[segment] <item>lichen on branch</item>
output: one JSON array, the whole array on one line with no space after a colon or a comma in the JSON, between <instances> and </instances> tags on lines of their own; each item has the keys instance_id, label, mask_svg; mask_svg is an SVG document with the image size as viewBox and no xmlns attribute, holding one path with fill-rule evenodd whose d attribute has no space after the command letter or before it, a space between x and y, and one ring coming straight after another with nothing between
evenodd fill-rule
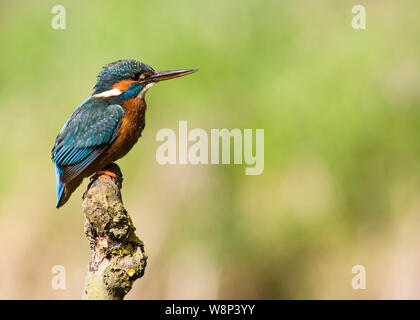
<instances>
[{"instance_id":1,"label":"lichen on branch","mask_svg":"<svg viewBox=\"0 0 420 320\"><path fill-rule=\"evenodd\" d=\"M83 211L86 217L85 234L89 241L92 256L85 282L83 298L88 299L120 300L129 292L135 280L144 275L147 259L143 243L135 234L135 228L129 215L123 205L120 190L122 186L122 174L117 164L111 164L105 169L116 174L116 179L106 175L95 176L92 180L83 196Z\"/></svg>"}]
</instances>

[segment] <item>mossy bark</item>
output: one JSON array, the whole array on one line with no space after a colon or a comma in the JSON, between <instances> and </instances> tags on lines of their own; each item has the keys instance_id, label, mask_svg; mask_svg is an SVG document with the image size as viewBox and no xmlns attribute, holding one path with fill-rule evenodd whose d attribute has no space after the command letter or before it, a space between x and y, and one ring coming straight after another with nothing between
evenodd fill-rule
<instances>
[{"instance_id":1,"label":"mossy bark","mask_svg":"<svg viewBox=\"0 0 420 320\"><path fill-rule=\"evenodd\" d=\"M91 261L88 268L83 296L84 299L94 299L117 300L123 299L132 287L135 280L143 276L147 260L143 243L135 234L135 228L130 217L124 207L121 199L122 174L117 164L111 164L105 169L117 174L117 179L104 175L96 176L89 185L83 197L83 211L86 217L85 234L89 241L92 254Z\"/></svg>"}]
</instances>

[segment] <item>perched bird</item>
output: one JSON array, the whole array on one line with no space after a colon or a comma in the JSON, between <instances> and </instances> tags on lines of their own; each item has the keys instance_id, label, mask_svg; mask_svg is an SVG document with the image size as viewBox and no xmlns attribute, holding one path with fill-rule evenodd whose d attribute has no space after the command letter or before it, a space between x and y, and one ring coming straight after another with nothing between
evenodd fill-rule
<instances>
[{"instance_id":1,"label":"perched bird","mask_svg":"<svg viewBox=\"0 0 420 320\"><path fill-rule=\"evenodd\" d=\"M55 164L57 201L56 208L61 207L67 202L71 195L84 179L94 174L107 174L115 178L115 174L110 171L103 170L107 165L125 156L139 139L145 124L145 113L146 109L145 94L148 89L159 81L166 80L190 74L198 70L194 69L156 72L153 68L146 64L135 60L120 60L104 66L97 79L93 94L78 107L64 125L57 137L52 152L52 160Z\"/></svg>"}]
</instances>

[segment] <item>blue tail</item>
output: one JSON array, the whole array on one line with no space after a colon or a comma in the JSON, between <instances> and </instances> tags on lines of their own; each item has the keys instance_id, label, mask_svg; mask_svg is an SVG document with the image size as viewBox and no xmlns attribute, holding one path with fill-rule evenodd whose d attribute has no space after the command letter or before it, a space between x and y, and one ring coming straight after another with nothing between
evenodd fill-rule
<instances>
[{"instance_id":1,"label":"blue tail","mask_svg":"<svg viewBox=\"0 0 420 320\"><path fill-rule=\"evenodd\" d=\"M56 164L55 164L56 182L56 187L57 199L56 208L59 208L61 199L63 195L65 185L59 181L63 173L63 169L61 168Z\"/></svg>"}]
</instances>

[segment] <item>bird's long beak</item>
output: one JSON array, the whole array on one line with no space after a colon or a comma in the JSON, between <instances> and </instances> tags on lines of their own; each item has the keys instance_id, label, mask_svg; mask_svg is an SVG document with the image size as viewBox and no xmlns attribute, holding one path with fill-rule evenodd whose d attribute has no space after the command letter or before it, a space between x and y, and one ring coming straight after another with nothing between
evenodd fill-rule
<instances>
[{"instance_id":1,"label":"bird's long beak","mask_svg":"<svg viewBox=\"0 0 420 320\"><path fill-rule=\"evenodd\" d=\"M154 82L158 82L160 81L172 79L178 77L184 76L195 72L199 70L197 69L189 69L185 70L181 70L165 71L161 71L157 72L148 79L149 81Z\"/></svg>"}]
</instances>

